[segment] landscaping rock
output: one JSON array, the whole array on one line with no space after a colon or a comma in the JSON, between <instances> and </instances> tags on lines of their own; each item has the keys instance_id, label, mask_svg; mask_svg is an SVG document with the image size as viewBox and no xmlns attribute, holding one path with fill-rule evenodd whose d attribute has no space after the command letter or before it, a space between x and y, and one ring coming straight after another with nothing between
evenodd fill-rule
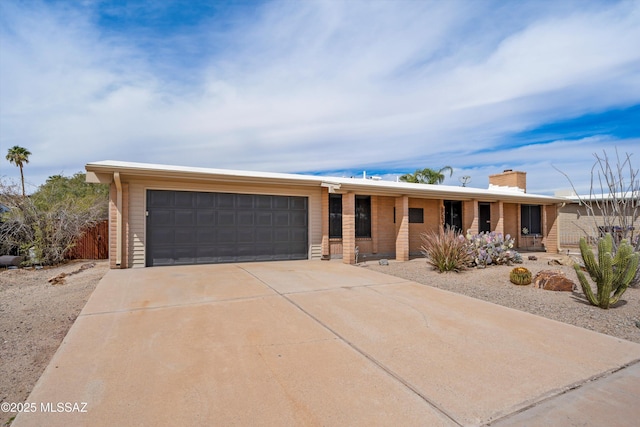
<instances>
[{"instance_id":1,"label":"landscaping rock","mask_svg":"<svg viewBox=\"0 0 640 427\"><path fill-rule=\"evenodd\" d=\"M558 258L553 258L548 261L548 265L563 265L573 267L576 263L577 265L577 261L571 257L567 255L565 255Z\"/></svg>"},{"instance_id":2,"label":"landscaping rock","mask_svg":"<svg viewBox=\"0 0 640 427\"><path fill-rule=\"evenodd\" d=\"M91 263L84 264L78 269L74 271L68 273L64 272L59 274L56 276L49 279L48 282L54 285L62 285L66 283L65 278L72 275L77 274L95 266L96 264L95 262Z\"/></svg>"},{"instance_id":3,"label":"landscaping rock","mask_svg":"<svg viewBox=\"0 0 640 427\"><path fill-rule=\"evenodd\" d=\"M69 276L68 275L67 273L61 273L56 276L49 279L48 282L52 284L53 285L61 285L65 284L65 277Z\"/></svg>"},{"instance_id":4,"label":"landscaping rock","mask_svg":"<svg viewBox=\"0 0 640 427\"><path fill-rule=\"evenodd\" d=\"M576 289L576 284L565 276L563 272L557 271L544 270L537 273L533 281L534 286L546 290L570 292Z\"/></svg>"}]
</instances>

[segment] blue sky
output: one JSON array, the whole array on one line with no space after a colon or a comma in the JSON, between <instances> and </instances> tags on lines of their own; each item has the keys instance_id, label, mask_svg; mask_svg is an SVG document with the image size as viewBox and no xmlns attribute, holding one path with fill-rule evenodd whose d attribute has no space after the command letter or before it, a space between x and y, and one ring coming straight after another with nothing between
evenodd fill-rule
<instances>
[{"instance_id":1,"label":"blue sky","mask_svg":"<svg viewBox=\"0 0 640 427\"><path fill-rule=\"evenodd\" d=\"M18 169L4 160L7 148L18 144L33 152L24 174L31 192L51 174L72 175L94 160L118 160L207 167L347 176L377 173L387 179L425 167L453 166L455 172L444 184L459 185L461 176L471 176L469 186L487 188L489 175L507 169L527 171L529 192L548 194L570 186L554 166L569 174L579 191L587 191L595 153L632 153L636 168L640 162L640 1L483 1L201 1L2 1L0 8L0 177L17 181Z\"/></svg>"}]
</instances>

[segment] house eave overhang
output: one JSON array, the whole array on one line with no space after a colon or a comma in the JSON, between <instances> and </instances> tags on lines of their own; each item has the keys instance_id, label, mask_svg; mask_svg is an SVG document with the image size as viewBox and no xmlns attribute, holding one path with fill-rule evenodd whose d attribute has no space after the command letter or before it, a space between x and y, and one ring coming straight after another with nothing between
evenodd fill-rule
<instances>
[{"instance_id":1,"label":"house eave overhang","mask_svg":"<svg viewBox=\"0 0 640 427\"><path fill-rule=\"evenodd\" d=\"M352 192L361 194L394 197L406 196L427 199L491 202L497 201L526 204L557 204L568 201L566 198L531 194L515 191L488 190L469 187L407 183L357 178L335 177L295 174L261 172L162 165L114 161L100 161L86 164L87 182L110 183L114 173L118 172L122 181L134 179L146 179L200 181L215 183L236 183L283 186L325 187L331 192L342 194Z\"/></svg>"},{"instance_id":2,"label":"house eave overhang","mask_svg":"<svg viewBox=\"0 0 640 427\"><path fill-rule=\"evenodd\" d=\"M137 179L181 180L200 181L263 184L299 185L317 186L318 177L313 177L301 175L278 173L266 173L246 171L217 169L150 164L113 161L101 161L103 162L88 163L85 167L88 173L100 177L118 171L124 180Z\"/></svg>"},{"instance_id":3,"label":"house eave overhang","mask_svg":"<svg viewBox=\"0 0 640 427\"><path fill-rule=\"evenodd\" d=\"M577 195L573 194L569 196L562 196L565 202L572 203L595 202L593 203L602 202L640 201L640 192L635 192L629 191L627 192L610 194L612 193L597 194Z\"/></svg>"}]
</instances>

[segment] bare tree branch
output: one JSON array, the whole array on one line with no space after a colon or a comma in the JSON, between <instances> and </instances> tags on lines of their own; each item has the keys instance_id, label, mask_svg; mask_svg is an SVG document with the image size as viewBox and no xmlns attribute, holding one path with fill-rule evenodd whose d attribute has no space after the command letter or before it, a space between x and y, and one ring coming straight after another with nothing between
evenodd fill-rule
<instances>
[{"instance_id":1,"label":"bare tree branch","mask_svg":"<svg viewBox=\"0 0 640 427\"><path fill-rule=\"evenodd\" d=\"M630 152L621 156L616 148L615 158L611 158L604 149L602 154L594 153L595 161L590 173L591 183L588 197L580 196L568 175L553 165L555 169L567 178L580 205L585 206L587 214L594 223L593 234L581 227L580 228L585 234L588 240L593 241L606 233L611 233L614 238L613 241L615 252L622 240L626 240L632 245L635 252L640 251L640 234L637 228L640 224L640 171L633 166ZM633 283L637 285L640 279L637 273Z\"/></svg>"}]
</instances>

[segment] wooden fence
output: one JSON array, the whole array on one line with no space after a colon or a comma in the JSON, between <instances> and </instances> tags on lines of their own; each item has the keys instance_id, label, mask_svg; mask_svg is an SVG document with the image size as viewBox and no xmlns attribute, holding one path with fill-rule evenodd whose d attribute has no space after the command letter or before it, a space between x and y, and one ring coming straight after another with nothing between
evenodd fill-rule
<instances>
[{"instance_id":1,"label":"wooden fence","mask_svg":"<svg viewBox=\"0 0 640 427\"><path fill-rule=\"evenodd\" d=\"M65 257L67 259L108 259L109 253L108 254L109 234L108 220L104 220L92 228L88 229L84 233L76 242L75 246L69 251Z\"/></svg>"}]
</instances>

